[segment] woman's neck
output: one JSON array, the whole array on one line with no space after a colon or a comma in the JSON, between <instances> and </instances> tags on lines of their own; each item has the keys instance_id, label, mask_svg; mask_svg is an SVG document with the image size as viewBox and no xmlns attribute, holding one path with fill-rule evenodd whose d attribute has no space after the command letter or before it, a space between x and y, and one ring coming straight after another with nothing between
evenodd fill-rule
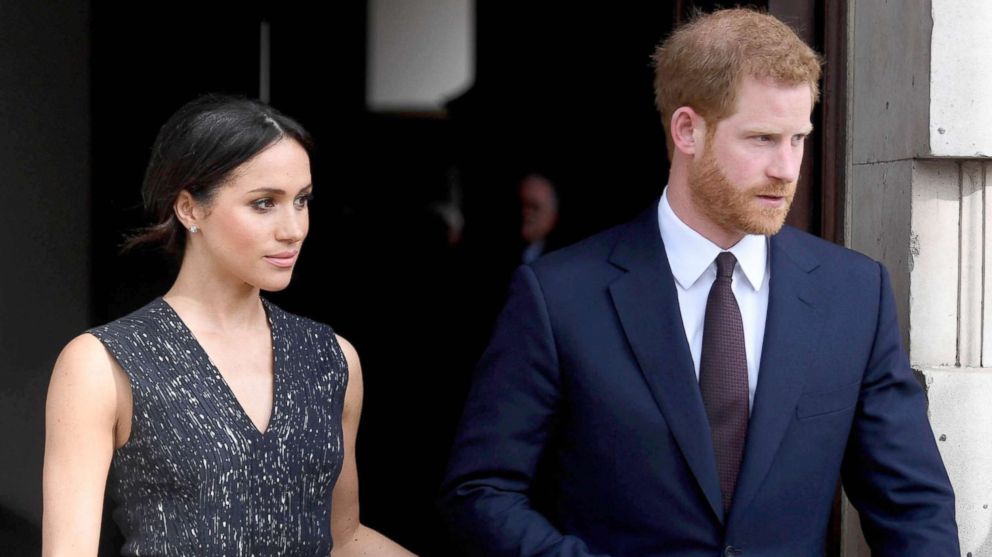
<instances>
[{"instance_id":1,"label":"woman's neck","mask_svg":"<svg viewBox=\"0 0 992 557\"><path fill-rule=\"evenodd\" d=\"M183 262L176 280L164 298L181 316L208 330L218 332L251 329L265 325L266 319L264 310L259 297L260 289L230 276L222 276L217 272L186 258Z\"/></svg>"}]
</instances>

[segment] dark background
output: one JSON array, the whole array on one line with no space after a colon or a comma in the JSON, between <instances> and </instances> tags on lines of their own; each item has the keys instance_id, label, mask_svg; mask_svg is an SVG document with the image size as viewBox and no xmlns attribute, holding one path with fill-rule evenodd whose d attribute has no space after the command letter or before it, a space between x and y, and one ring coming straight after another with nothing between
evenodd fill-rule
<instances>
[{"instance_id":1,"label":"dark background","mask_svg":"<svg viewBox=\"0 0 992 557\"><path fill-rule=\"evenodd\" d=\"M507 278L518 261L516 182L525 171L538 170L552 178L560 190L562 218L557 240L562 245L627 219L648 207L664 186L667 172L663 130L653 104L650 53L692 5L709 10L716 2L665 2L581 5L573 2L478 2L475 9L476 79L471 89L448 102L446 114L372 114L365 109L367 4L363 1L273 6L250 3L202 3L185 0L140 6L80 1L37 6L0 0L0 114L6 121L0 152L4 262L0 263L0 415L8 441L0 462L0 548L3 555L36 554L39 550L44 391L58 350L76 333L134 310L169 288L176 266L154 252L119 255L123 235L144 224L139 189L150 147L159 126L183 103L207 91L258 96L259 23L271 25L271 104L304 124L316 138L311 231L289 290L269 296L286 309L328 323L354 343L363 359L365 406L358 446L363 521L423 555L454 555L432 505L469 378L502 299ZM466 225L460 244L451 246L431 206L445 198L452 180L461 187ZM113 552L115 528L105 520L105 552Z\"/></svg>"}]
</instances>

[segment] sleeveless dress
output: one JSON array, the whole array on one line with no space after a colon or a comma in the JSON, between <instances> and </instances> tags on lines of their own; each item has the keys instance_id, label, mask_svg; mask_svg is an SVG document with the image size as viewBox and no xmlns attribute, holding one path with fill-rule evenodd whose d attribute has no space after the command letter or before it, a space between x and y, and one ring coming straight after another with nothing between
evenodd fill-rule
<instances>
[{"instance_id":1,"label":"sleeveless dress","mask_svg":"<svg viewBox=\"0 0 992 557\"><path fill-rule=\"evenodd\" d=\"M268 429L260 433L198 341L167 302L158 298L132 314L88 331L99 338L130 379L133 404L131 433L127 442L113 456L107 490L116 504L114 516L126 540L121 554L137 556L328 556L332 546L330 527L331 494L343 461L342 411L348 376L347 363L330 327L284 311L263 299L271 331L273 351L273 408Z\"/></svg>"}]
</instances>

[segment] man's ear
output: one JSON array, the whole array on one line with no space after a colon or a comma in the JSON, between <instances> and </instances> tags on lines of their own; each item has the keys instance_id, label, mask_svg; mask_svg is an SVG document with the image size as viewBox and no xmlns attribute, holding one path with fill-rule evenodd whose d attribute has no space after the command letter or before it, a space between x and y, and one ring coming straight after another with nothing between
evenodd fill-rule
<instances>
[{"instance_id":1,"label":"man's ear","mask_svg":"<svg viewBox=\"0 0 992 557\"><path fill-rule=\"evenodd\" d=\"M698 113L688 106L681 106L673 112L670 127L672 139L675 150L691 158L698 153L703 146L702 143L706 133L706 122Z\"/></svg>"}]
</instances>

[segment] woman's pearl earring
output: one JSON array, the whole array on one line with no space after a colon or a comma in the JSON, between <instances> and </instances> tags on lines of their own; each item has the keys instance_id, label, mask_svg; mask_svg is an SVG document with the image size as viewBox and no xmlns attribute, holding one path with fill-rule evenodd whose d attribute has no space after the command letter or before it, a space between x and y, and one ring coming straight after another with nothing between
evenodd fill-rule
<instances>
[{"instance_id":1,"label":"woman's pearl earring","mask_svg":"<svg viewBox=\"0 0 992 557\"><path fill-rule=\"evenodd\" d=\"M199 230L198 226L196 225L192 225L189 229L190 233L196 234Z\"/></svg>"}]
</instances>

